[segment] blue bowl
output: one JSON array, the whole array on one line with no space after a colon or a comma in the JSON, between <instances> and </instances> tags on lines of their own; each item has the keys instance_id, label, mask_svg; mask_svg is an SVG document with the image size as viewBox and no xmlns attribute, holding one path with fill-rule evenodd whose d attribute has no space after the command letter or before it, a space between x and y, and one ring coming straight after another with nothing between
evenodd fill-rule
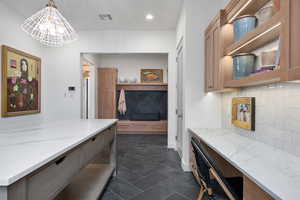
<instances>
[{"instance_id":1,"label":"blue bowl","mask_svg":"<svg viewBox=\"0 0 300 200\"><path fill-rule=\"evenodd\" d=\"M241 54L233 57L233 65L234 63L233 72L234 72L233 75L235 79L240 79L248 76L255 71L255 65L256 55L252 54Z\"/></svg>"},{"instance_id":2,"label":"blue bowl","mask_svg":"<svg viewBox=\"0 0 300 200\"><path fill-rule=\"evenodd\" d=\"M256 28L257 24L257 18L254 16L243 16L236 19L233 24L234 26L234 37L236 41L240 40L243 37L248 33L252 31L252 30Z\"/></svg>"}]
</instances>

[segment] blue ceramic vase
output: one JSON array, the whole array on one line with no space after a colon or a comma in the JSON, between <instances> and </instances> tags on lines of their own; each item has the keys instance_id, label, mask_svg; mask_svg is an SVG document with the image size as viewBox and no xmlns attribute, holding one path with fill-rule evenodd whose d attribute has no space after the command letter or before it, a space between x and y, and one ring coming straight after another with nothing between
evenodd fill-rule
<instances>
[{"instance_id":1,"label":"blue ceramic vase","mask_svg":"<svg viewBox=\"0 0 300 200\"><path fill-rule=\"evenodd\" d=\"M252 31L252 30L256 28L257 24L257 18L254 16L243 16L236 19L233 24L234 26L234 37L237 42L239 40L248 33Z\"/></svg>"},{"instance_id":2,"label":"blue ceramic vase","mask_svg":"<svg viewBox=\"0 0 300 200\"><path fill-rule=\"evenodd\" d=\"M233 57L233 65L234 63L233 72L234 72L233 75L235 79L240 79L248 76L255 71L255 65L256 55L252 54L241 54Z\"/></svg>"}]
</instances>

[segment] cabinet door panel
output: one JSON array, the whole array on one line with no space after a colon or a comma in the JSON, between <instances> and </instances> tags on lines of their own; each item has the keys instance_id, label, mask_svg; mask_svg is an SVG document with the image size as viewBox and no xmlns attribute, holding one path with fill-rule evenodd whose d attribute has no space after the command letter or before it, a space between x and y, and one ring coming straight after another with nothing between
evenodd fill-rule
<instances>
[{"instance_id":1,"label":"cabinet door panel","mask_svg":"<svg viewBox=\"0 0 300 200\"><path fill-rule=\"evenodd\" d=\"M213 36L210 34L206 36L206 40L205 55L206 64L205 68L206 74L205 72L206 78L206 91L211 91L214 87L214 80L213 73L214 75L213 64Z\"/></svg>"},{"instance_id":2,"label":"cabinet door panel","mask_svg":"<svg viewBox=\"0 0 300 200\"><path fill-rule=\"evenodd\" d=\"M220 58L220 42L219 37L220 35L218 26L215 26L213 30L213 63L214 75L213 73L214 83L214 89L217 90L220 86L220 73L219 75L220 70L219 66Z\"/></svg>"},{"instance_id":3,"label":"cabinet door panel","mask_svg":"<svg viewBox=\"0 0 300 200\"><path fill-rule=\"evenodd\" d=\"M219 90L224 87L223 86L222 81L223 80L220 68L221 47L220 34L220 16L219 18L215 18L213 22L210 24L205 33L205 88L206 92L218 91Z\"/></svg>"},{"instance_id":4,"label":"cabinet door panel","mask_svg":"<svg viewBox=\"0 0 300 200\"><path fill-rule=\"evenodd\" d=\"M117 114L116 105L116 94L117 74L117 69L109 68L99 68L98 71L98 118L103 119L111 119L116 118L116 112Z\"/></svg>"}]
</instances>

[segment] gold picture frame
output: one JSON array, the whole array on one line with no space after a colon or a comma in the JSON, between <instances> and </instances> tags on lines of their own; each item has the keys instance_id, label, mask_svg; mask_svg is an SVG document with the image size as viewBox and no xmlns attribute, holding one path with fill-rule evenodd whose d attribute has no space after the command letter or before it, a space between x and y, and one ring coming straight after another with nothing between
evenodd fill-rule
<instances>
[{"instance_id":1,"label":"gold picture frame","mask_svg":"<svg viewBox=\"0 0 300 200\"><path fill-rule=\"evenodd\" d=\"M255 98L253 97L241 97L239 98L233 98L232 101L232 124L238 127L251 131L255 131Z\"/></svg>"},{"instance_id":2,"label":"gold picture frame","mask_svg":"<svg viewBox=\"0 0 300 200\"><path fill-rule=\"evenodd\" d=\"M16 116L39 113L41 112L41 59L35 56L29 54L7 46L2 45L2 90L1 88L2 95L2 106L1 113L2 117L9 117Z\"/></svg>"},{"instance_id":3,"label":"gold picture frame","mask_svg":"<svg viewBox=\"0 0 300 200\"><path fill-rule=\"evenodd\" d=\"M141 69L141 83L163 83L164 79L163 81L163 69Z\"/></svg>"}]
</instances>

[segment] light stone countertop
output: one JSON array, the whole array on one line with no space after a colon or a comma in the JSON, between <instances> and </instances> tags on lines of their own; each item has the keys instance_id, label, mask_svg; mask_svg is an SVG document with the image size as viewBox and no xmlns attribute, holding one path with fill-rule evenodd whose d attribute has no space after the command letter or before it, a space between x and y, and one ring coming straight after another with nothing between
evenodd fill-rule
<instances>
[{"instance_id":1,"label":"light stone countertop","mask_svg":"<svg viewBox=\"0 0 300 200\"><path fill-rule=\"evenodd\" d=\"M232 132L231 130L223 129L200 129L194 128L188 130L197 136L205 142L210 147L218 153L240 171L274 198L280 200L294 200L300 198L300 158L291 154L268 145L248 138Z\"/></svg>"},{"instance_id":2,"label":"light stone countertop","mask_svg":"<svg viewBox=\"0 0 300 200\"><path fill-rule=\"evenodd\" d=\"M88 140L117 122L115 119L95 119L91 120L74 120L55 122L41 123L39 126L25 127L21 129L9 130L0 130L0 186L8 186L12 184L34 171L72 149L82 143Z\"/></svg>"}]
</instances>

